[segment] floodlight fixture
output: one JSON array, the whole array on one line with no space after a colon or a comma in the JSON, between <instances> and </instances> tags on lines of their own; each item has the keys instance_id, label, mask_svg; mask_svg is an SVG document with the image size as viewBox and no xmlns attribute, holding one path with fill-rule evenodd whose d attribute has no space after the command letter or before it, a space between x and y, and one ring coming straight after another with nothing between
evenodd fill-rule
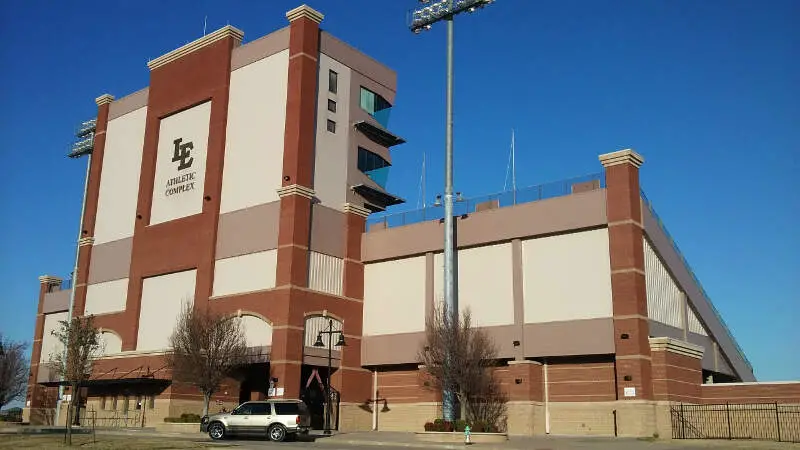
<instances>
[{"instance_id":1,"label":"floodlight fixture","mask_svg":"<svg viewBox=\"0 0 800 450\"><path fill-rule=\"evenodd\" d=\"M436 1L426 0L420 0L423 6L411 12L411 20L409 26L412 32L417 33L423 30L429 30L432 24L442 20L447 20L460 13L465 12L471 13L490 4L495 0L440 0Z\"/></svg>"}]
</instances>

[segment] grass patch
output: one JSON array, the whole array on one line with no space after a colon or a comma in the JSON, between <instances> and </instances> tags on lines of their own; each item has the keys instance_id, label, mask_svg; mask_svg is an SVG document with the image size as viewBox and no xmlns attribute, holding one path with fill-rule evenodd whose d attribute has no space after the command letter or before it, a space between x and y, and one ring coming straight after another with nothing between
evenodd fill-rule
<instances>
[{"instance_id":1,"label":"grass patch","mask_svg":"<svg viewBox=\"0 0 800 450\"><path fill-rule=\"evenodd\" d=\"M131 449L136 450L165 450L199 448L211 448L229 447L233 445L219 444L197 439L182 440L144 437L97 435L95 443L91 435L73 435L72 440L73 444L72 448L103 450ZM71 448L64 444L64 435L4 435L0 441L0 449L52 449Z\"/></svg>"}]
</instances>

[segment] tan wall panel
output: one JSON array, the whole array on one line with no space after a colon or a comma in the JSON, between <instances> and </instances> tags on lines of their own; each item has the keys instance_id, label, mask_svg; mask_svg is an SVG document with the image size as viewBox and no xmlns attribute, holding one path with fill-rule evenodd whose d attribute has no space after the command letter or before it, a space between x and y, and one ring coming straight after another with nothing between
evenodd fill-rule
<instances>
[{"instance_id":1,"label":"tan wall panel","mask_svg":"<svg viewBox=\"0 0 800 450\"><path fill-rule=\"evenodd\" d=\"M119 336L111 332L104 331L100 333L101 349L101 353L104 355L111 355L116 354L121 352L122 342Z\"/></svg>"},{"instance_id":2,"label":"tan wall panel","mask_svg":"<svg viewBox=\"0 0 800 450\"><path fill-rule=\"evenodd\" d=\"M320 52L325 55L342 62L343 64L364 75L394 92L396 88L397 76L394 71L361 52L327 32L323 31L320 34ZM394 101L394 95L384 97L391 103Z\"/></svg>"},{"instance_id":3,"label":"tan wall panel","mask_svg":"<svg viewBox=\"0 0 800 450\"><path fill-rule=\"evenodd\" d=\"M126 307L129 279L124 277L122 279L100 283L87 285L86 298L84 310L84 315L96 315L124 311Z\"/></svg>"},{"instance_id":4,"label":"tan wall panel","mask_svg":"<svg viewBox=\"0 0 800 450\"><path fill-rule=\"evenodd\" d=\"M506 243L458 250L458 280L459 306L462 310L466 308L471 309L473 325L487 327L514 324L514 315L511 244ZM444 298L443 268L444 260L442 252L434 255L434 284L435 300L442 302Z\"/></svg>"},{"instance_id":5,"label":"tan wall panel","mask_svg":"<svg viewBox=\"0 0 800 450\"><path fill-rule=\"evenodd\" d=\"M213 287L213 296L229 295L273 288L276 281L277 250L269 250L267 251L238 256L215 261Z\"/></svg>"},{"instance_id":6,"label":"tan wall panel","mask_svg":"<svg viewBox=\"0 0 800 450\"><path fill-rule=\"evenodd\" d=\"M139 325L136 351L151 350L161 350L168 347L168 339L173 331L185 303L193 304L197 271L193 269L186 271L152 277L143 279Z\"/></svg>"},{"instance_id":7,"label":"tan wall panel","mask_svg":"<svg viewBox=\"0 0 800 450\"><path fill-rule=\"evenodd\" d=\"M260 38L234 48L232 53L231 62L231 69L234 71L287 49L289 45L289 27L287 26Z\"/></svg>"},{"instance_id":8,"label":"tan wall panel","mask_svg":"<svg viewBox=\"0 0 800 450\"><path fill-rule=\"evenodd\" d=\"M278 241L278 231L280 216L280 202L272 202L220 215L217 236L215 257L221 259L269 250L276 249Z\"/></svg>"},{"instance_id":9,"label":"tan wall panel","mask_svg":"<svg viewBox=\"0 0 800 450\"><path fill-rule=\"evenodd\" d=\"M67 289L65 290L61 290L45 294L42 309L43 314L66 311L69 309L69 302L71 290Z\"/></svg>"},{"instance_id":10,"label":"tan wall panel","mask_svg":"<svg viewBox=\"0 0 800 450\"><path fill-rule=\"evenodd\" d=\"M52 335L52 331L58 331L61 327L59 323L60 321L68 320L68 312L58 312L60 313L45 314L42 341L41 354L39 364L50 361L55 353L62 351L63 347L56 337Z\"/></svg>"},{"instance_id":11,"label":"tan wall panel","mask_svg":"<svg viewBox=\"0 0 800 450\"><path fill-rule=\"evenodd\" d=\"M412 363L418 362L417 354L425 339L425 335L421 332L415 333L390 334L373 336L364 336L362 340L362 365L365 366Z\"/></svg>"},{"instance_id":12,"label":"tan wall panel","mask_svg":"<svg viewBox=\"0 0 800 450\"><path fill-rule=\"evenodd\" d=\"M220 213L225 213L265 203L278 201L277 190L282 184L282 176L288 72L288 49L232 72L227 123L225 157L222 186Z\"/></svg>"},{"instance_id":13,"label":"tan wall panel","mask_svg":"<svg viewBox=\"0 0 800 450\"><path fill-rule=\"evenodd\" d=\"M90 263L89 267L88 284L102 283L108 281L118 280L129 276L130 271L133 237L127 238L101 244L95 244L92 248Z\"/></svg>"},{"instance_id":14,"label":"tan wall panel","mask_svg":"<svg viewBox=\"0 0 800 450\"><path fill-rule=\"evenodd\" d=\"M314 187L316 195L322 204L330 208L341 209L346 200L347 191L348 155L348 145L351 132L350 119L350 69L337 61L324 54L320 54L319 66L317 111L316 144L314 176ZM337 94L330 93L328 87L329 69L338 73ZM329 119L336 122L336 133L327 132L327 123ZM328 111L328 99L336 101L337 107L335 113Z\"/></svg>"},{"instance_id":15,"label":"tan wall panel","mask_svg":"<svg viewBox=\"0 0 800 450\"><path fill-rule=\"evenodd\" d=\"M240 323L244 333L248 347L260 347L271 346L272 344L273 329L271 325L259 317L243 314L240 319Z\"/></svg>"},{"instance_id":16,"label":"tan wall panel","mask_svg":"<svg viewBox=\"0 0 800 450\"><path fill-rule=\"evenodd\" d=\"M424 256L416 257L365 265L363 324L363 336L403 333L423 331L425 323L425 290L426 262Z\"/></svg>"},{"instance_id":17,"label":"tan wall panel","mask_svg":"<svg viewBox=\"0 0 800 450\"><path fill-rule=\"evenodd\" d=\"M145 122L148 108L144 107L108 122L102 165L94 235L96 245L131 237L133 233L137 206L139 185L139 175L142 158Z\"/></svg>"},{"instance_id":18,"label":"tan wall panel","mask_svg":"<svg viewBox=\"0 0 800 450\"><path fill-rule=\"evenodd\" d=\"M607 225L606 216L605 189L554 198L503 208L470 214L467 219L458 219L458 247L467 247L488 243L581 229L603 226ZM362 247L362 259L366 262L431 252L443 251L443 225L436 220L411 225L371 231L364 235Z\"/></svg>"},{"instance_id":19,"label":"tan wall panel","mask_svg":"<svg viewBox=\"0 0 800 450\"><path fill-rule=\"evenodd\" d=\"M535 323L612 317L611 283L608 229L599 229L527 240L522 242L523 256L523 287L525 308L524 317L526 323Z\"/></svg>"},{"instance_id":20,"label":"tan wall panel","mask_svg":"<svg viewBox=\"0 0 800 450\"><path fill-rule=\"evenodd\" d=\"M108 120L112 120L139 109L147 106L149 94L149 86L112 102L109 106Z\"/></svg>"},{"instance_id":21,"label":"tan wall panel","mask_svg":"<svg viewBox=\"0 0 800 450\"><path fill-rule=\"evenodd\" d=\"M312 220L310 244L310 250L332 256L341 258L344 257L346 219L345 214L338 210L318 204L312 205Z\"/></svg>"},{"instance_id":22,"label":"tan wall panel","mask_svg":"<svg viewBox=\"0 0 800 450\"><path fill-rule=\"evenodd\" d=\"M207 101L196 106L161 119L159 126L157 153L150 221L150 225L157 224L197 214L202 213L210 123L211 101ZM180 139L179 146L192 144L189 156L185 160L173 161L175 154L175 142ZM181 161L191 165L187 167L180 167Z\"/></svg>"}]
</instances>

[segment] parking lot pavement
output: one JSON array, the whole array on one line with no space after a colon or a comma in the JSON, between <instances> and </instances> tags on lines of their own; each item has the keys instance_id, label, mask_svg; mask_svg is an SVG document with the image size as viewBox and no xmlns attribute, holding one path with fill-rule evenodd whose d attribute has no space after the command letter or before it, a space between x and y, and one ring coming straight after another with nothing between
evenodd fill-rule
<instances>
[{"instance_id":1,"label":"parking lot pavement","mask_svg":"<svg viewBox=\"0 0 800 450\"><path fill-rule=\"evenodd\" d=\"M472 444L468 448L476 450L492 450L496 449L513 450L713 450L721 449L742 450L799 450L800 445L784 443L757 441L721 441L651 440L624 438L566 437L548 436L526 437L513 437L503 444ZM373 432L339 433L329 437L316 433L293 441L278 443L256 438L236 438L223 441L221 445L230 448L247 449L280 448L289 449L358 450L385 450L418 449L446 450L467 448L464 444L458 443L441 444L418 441L413 433ZM196 434L160 433L146 430L131 431L121 433L148 439L157 436L166 439L187 439L212 443L211 439L204 435Z\"/></svg>"}]
</instances>

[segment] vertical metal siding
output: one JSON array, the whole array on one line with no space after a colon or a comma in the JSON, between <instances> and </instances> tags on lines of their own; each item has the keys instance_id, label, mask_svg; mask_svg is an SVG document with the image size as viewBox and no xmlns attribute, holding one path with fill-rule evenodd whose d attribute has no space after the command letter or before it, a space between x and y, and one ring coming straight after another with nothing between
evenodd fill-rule
<instances>
[{"instance_id":1,"label":"vertical metal siding","mask_svg":"<svg viewBox=\"0 0 800 450\"><path fill-rule=\"evenodd\" d=\"M310 252L309 269L309 287L310 289L335 295L342 295L343 273L343 259L312 251Z\"/></svg>"},{"instance_id":2,"label":"vertical metal siding","mask_svg":"<svg viewBox=\"0 0 800 450\"><path fill-rule=\"evenodd\" d=\"M316 316L306 318L305 325L304 345L308 347L313 347L319 333L319 332L328 330L329 319L333 321L332 331L342 331L342 322L339 321L330 317ZM323 336L323 342L325 346L320 348L328 349L328 337L327 334ZM334 345L338 339L338 336L334 335L332 341Z\"/></svg>"},{"instance_id":3,"label":"vertical metal siding","mask_svg":"<svg viewBox=\"0 0 800 450\"><path fill-rule=\"evenodd\" d=\"M681 304L683 300L680 289L664 266L656 253L647 240L643 238L644 251L646 286L646 293L648 309L648 315L652 320L682 329L681 310Z\"/></svg>"},{"instance_id":4,"label":"vertical metal siding","mask_svg":"<svg viewBox=\"0 0 800 450\"><path fill-rule=\"evenodd\" d=\"M707 332L697 317L694 311L690 307L687 312L688 314L688 327L690 332L698 334L705 336L708 336Z\"/></svg>"}]
</instances>

